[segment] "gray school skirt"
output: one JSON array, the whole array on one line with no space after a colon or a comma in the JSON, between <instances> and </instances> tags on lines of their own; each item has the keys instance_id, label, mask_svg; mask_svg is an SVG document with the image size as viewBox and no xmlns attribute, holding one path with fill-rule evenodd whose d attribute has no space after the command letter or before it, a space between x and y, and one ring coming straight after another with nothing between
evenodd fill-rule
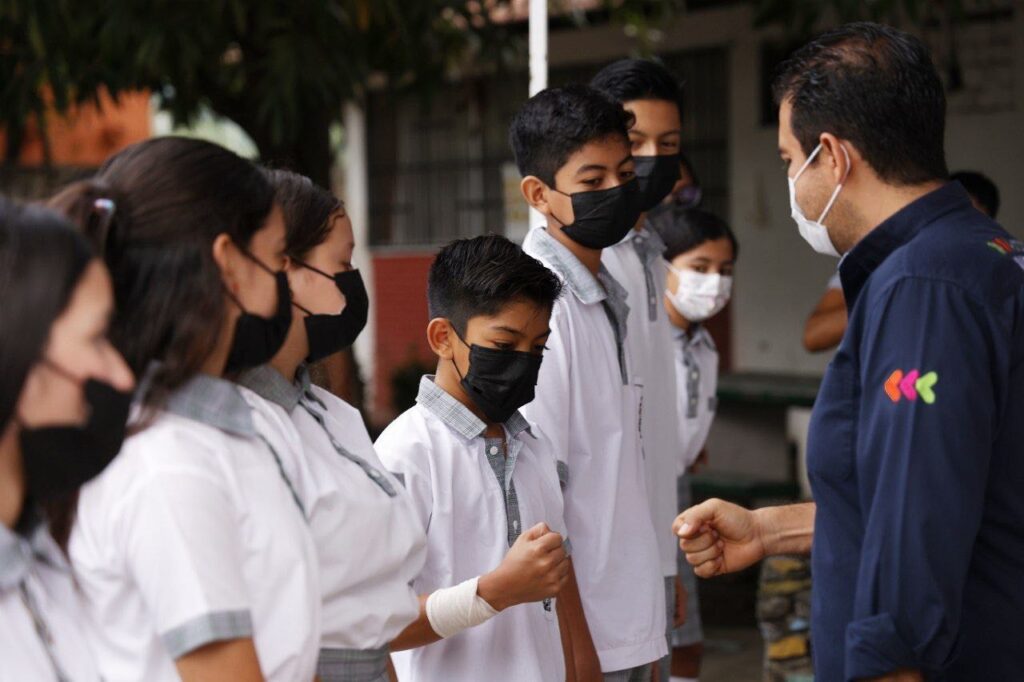
<instances>
[{"instance_id":1,"label":"gray school skirt","mask_svg":"<svg viewBox=\"0 0 1024 682\"><path fill-rule=\"evenodd\" d=\"M388 682L387 668L388 652L386 648L371 650L331 649L321 649L317 667L317 674L322 682Z\"/></svg>"}]
</instances>

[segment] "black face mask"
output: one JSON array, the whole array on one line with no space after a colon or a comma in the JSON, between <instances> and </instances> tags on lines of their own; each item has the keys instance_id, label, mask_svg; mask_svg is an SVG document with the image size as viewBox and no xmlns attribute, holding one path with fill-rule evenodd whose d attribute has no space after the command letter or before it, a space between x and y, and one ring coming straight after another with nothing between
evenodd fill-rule
<instances>
[{"instance_id":1,"label":"black face mask","mask_svg":"<svg viewBox=\"0 0 1024 682\"><path fill-rule=\"evenodd\" d=\"M85 425L61 425L29 427L22 424L19 436L27 493L36 502L43 503L64 498L101 473L119 452L124 441L132 394L118 391L106 383L89 378L83 385L84 398L91 411ZM77 379L48 361L47 365L69 380L77 383Z\"/></svg>"},{"instance_id":2,"label":"black face mask","mask_svg":"<svg viewBox=\"0 0 1024 682\"><path fill-rule=\"evenodd\" d=\"M252 255L245 254L262 269L275 277L277 288L277 310L273 317L266 318L248 313L236 298L235 302L242 310L242 315L238 318L225 372L231 374L267 363L278 352L285 342L291 323L291 295L286 273L273 271Z\"/></svg>"},{"instance_id":3,"label":"black face mask","mask_svg":"<svg viewBox=\"0 0 1024 682\"><path fill-rule=\"evenodd\" d=\"M653 156L634 156L636 174L639 186L641 212L647 212L662 202L669 194L680 177L680 158L678 154Z\"/></svg>"},{"instance_id":4,"label":"black face mask","mask_svg":"<svg viewBox=\"0 0 1024 682\"><path fill-rule=\"evenodd\" d=\"M468 344L456 333L460 341L470 349L469 368L464 377L452 361L461 378L460 384L469 396L492 423L505 423L519 408L533 401L542 359L542 355L525 352L494 349Z\"/></svg>"},{"instance_id":5,"label":"black face mask","mask_svg":"<svg viewBox=\"0 0 1024 682\"><path fill-rule=\"evenodd\" d=\"M563 225L562 230L568 237L582 246L592 249L602 249L615 245L625 237L634 226L642 211L640 202L639 183L633 179L611 189L580 192L569 195L552 188L556 192L570 197L575 219L573 223L567 225L554 216L557 221Z\"/></svg>"},{"instance_id":6,"label":"black face mask","mask_svg":"<svg viewBox=\"0 0 1024 682\"><path fill-rule=\"evenodd\" d=\"M336 315L314 314L297 303L293 304L307 315L304 321L308 337L309 351L306 361L310 363L318 361L352 345L365 326L368 318L369 304L367 293L359 270L353 270L336 273L332 276L314 267L296 259L297 264L333 281L347 300L343 311Z\"/></svg>"}]
</instances>

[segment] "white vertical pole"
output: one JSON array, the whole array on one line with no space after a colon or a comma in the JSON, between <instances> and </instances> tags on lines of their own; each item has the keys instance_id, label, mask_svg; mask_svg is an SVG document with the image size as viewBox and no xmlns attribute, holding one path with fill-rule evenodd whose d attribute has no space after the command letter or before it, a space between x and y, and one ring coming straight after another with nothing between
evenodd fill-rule
<instances>
[{"instance_id":1,"label":"white vertical pole","mask_svg":"<svg viewBox=\"0 0 1024 682\"><path fill-rule=\"evenodd\" d=\"M548 67L547 61L548 45L548 21L547 0L529 0L529 62L530 72L529 93L531 97L547 87Z\"/></svg>"},{"instance_id":2,"label":"white vertical pole","mask_svg":"<svg viewBox=\"0 0 1024 682\"><path fill-rule=\"evenodd\" d=\"M346 140L344 161L345 165L343 197L346 203L346 209L351 221L356 245L353 256L353 263L359 269L371 302L368 324L354 344L354 353L359 364L366 389L366 404L372 407L374 391L375 324L373 264L369 247L369 203L366 117L363 109L353 101L344 105L343 120Z\"/></svg>"},{"instance_id":3,"label":"white vertical pole","mask_svg":"<svg viewBox=\"0 0 1024 682\"><path fill-rule=\"evenodd\" d=\"M548 77L548 13L547 0L529 0L529 66L530 70L529 93L531 97L547 87ZM536 209L530 208L530 224L535 225L545 225L545 219Z\"/></svg>"}]
</instances>

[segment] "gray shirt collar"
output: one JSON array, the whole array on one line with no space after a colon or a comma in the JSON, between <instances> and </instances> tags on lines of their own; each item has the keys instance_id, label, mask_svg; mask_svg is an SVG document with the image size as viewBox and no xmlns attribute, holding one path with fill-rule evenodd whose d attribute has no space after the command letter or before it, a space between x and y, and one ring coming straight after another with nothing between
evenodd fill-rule
<instances>
[{"instance_id":1,"label":"gray shirt collar","mask_svg":"<svg viewBox=\"0 0 1024 682\"><path fill-rule=\"evenodd\" d=\"M650 269L663 258L664 252L666 247L664 242L658 233L644 225L640 230L632 230L630 237L634 248L647 268Z\"/></svg>"},{"instance_id":2,"label":"gray shirt collar","mask_svg":"<svg viewBox=\"0 0 1024 682\"><path fill-rule=\"evenodd\" d=\"M424 375L421 380L417 397L417 402L467 441L482 436L486 429L486 424L481 420L467 407L436 385L433 375ZM510 438L517 438L524 432L529 432L530 426L518 410L505 422L504 426Z\"/></svg>"},{"instance_id":3,"label":"gray shirt collar","mask_svg":"<svg viewBox=\"0 0 1024 682\"><path fill-rule=\"evenodd\" d=\"M63 571L70 571L62 553L49 533L47 526L38 516L30 512L30 529L23 535L0 523L0 593L18 585L36 564L42 563Z\"/></svg>"},{"instance_id":4,"label":"gray shirt collar","mask_svg":"<svg viewBox=\"0 0 1024 682\"><path fill-rule=\"evenodd\" d=\"M598 277L594 276L564 245L559 242L544 228L536 228L534 250L538 256L545 260L549 265L566 283L570 291L585 304L594 304L602 301L608 296L600 276L604 275L612 279L602 263Z\"/></svg>"},{"instance_id":5,"label":"gray shirt collar","mask_svg":"<svg viewBox=\"0 0 1024 682\"><path fill-rule=\"evenodd\" d=\"M197 374L168 397L165 408L167 412L212 426L226 432L243 437L253 437L257 435L251 413L250 407L235 384L224 379L205 374Z\"/></svg>"},{"instance_id":6,"label":"gray shirt collar","mask_svg":"<svg viewBox=\"0 0 1024 682\"><path fill-rule=\"evenodd\" d=\"M290 382L274 368L269 365L262 365L242 373L238 380L239 384L251 390L263 398L282 407L290 414L299 403L303 392L302 385L298 382Z\"/></svg>"},{"instance_id":7,"label":"gray shirt collar","mask_svg":"<svg viewBox=\"0 0 1024 682\"><path fill-rule=\"evenodd\" d=\"M689 332L673 325L672 329L675 340L683 345L684 348L695 348L703 345L712 350L716 349L713 339L707 329L704 325L699 325L693 326Z\"/></svg>"}]
</instances>

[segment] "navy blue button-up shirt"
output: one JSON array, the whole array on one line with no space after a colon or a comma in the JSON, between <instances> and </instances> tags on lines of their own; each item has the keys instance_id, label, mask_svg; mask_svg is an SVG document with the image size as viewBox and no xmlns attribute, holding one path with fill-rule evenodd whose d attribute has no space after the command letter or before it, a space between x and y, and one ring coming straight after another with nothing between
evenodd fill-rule
<instances>
[{"instance_id":1,"label":"navy blue button-up shirt","mask_svg":"<svg viewBox=\"0 0 1024 682\"><path fill-rule=\"evenodd\" d=\"M822 384L809 431L808 467L817 510L813 548L813 650L818 681L829 682L873 677L901 669L918 669L930 680L1024 680L1024 368L1024 246L973 207L961 185L952 182L910 204L868 234L841 263L840 274L850 312L848 329Z\"/></svg>"}]
</instances>

